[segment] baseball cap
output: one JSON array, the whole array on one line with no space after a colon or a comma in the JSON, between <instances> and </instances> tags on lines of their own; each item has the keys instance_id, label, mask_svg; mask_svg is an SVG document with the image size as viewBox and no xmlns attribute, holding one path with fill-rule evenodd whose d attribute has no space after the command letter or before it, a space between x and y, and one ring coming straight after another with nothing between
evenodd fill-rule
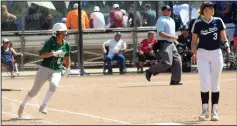
<instances>
[{"instance_id":1,"label":"baseball cap","mask_svg":"<svg viewBox=\"0 0 237 126\"><path fill-rule=\"evenodd\" d=\"M126 15L126 11L124 9L120 9L121 12L125 15Z\"/></svg>"},{"instance_id":2,"label":"baseball cap","mask_svg":"<svg viewBox=\"0 0 237 126\"><path fill-rule=\"evenodd\" d=\"M214 7L215 4L211 2L203 2L201 5L201 11L200 9L201 14L203 14L203 10L207 7Z\"/></svg>"},{"instance_id":3,"label":"baseball cap","mask_svg":"<svg viewBox=\"0 0 237 126\"><path fill-rule=\"evenodd\" d=\"M119 35L121 35L121 32L115 32L114 36Z\"/></svg>"},{"instance_id":4,"label":"baseball cap","mask_svg":"<svg viewBox=\"0 0 237 126\"><path fill-rule=\"evenodd\" d=\"M76 3L73 5L73 9L77 9L78 8L78 4Z\"/></svg>"},{"instance_id":5,"label":"baseball cap","mask_svg":"<svg viewBox=\"0 0 237 126\"><path fill-rule=\"evenodd\" d=\"M119 5L117 4L113 4L113 8L119 8Z\"/></svg>"},{"instance_id":6,"label":"baseball cap","mask_svg":"<svg viewBox=\"0 0 237 126\"><path fill-rule=\"evenodd\" d=\"M65 23L67 19L68 18L63 17L61 20L62 23Z\"/></svg>"},{"instance_id":7,"label":"baseball cap","mask_svg":"<svg viewBox=\"0 0 237 126\"><path fill-rule=\"evenodd\" d=\"M184 25L182 26L181 26L180 30L188 30L188 28L189 30L188 25Z\"/></svg>"},{"instance_id":8,"label":"baseball cap","mask_svg":"<svg viewBox=\"0 0 237 126\"><path fill-rule=\"evenodd\" d=\"M100 11L100 8L97 6L95 6L94 9L94 11Z\"/></svg>"},{"instance_id":9,"label":"baseball cap","mask_svg":"<svg viewBox=\"0 0 237 126\"><path fill-rule=\"evenodd\" d=\"M170 6L166 5L162 7L162 11L167 10L171 10Z\"/></svg>"},{"instance_id":10,"label":"baseball cap","mask_svg":"<svg viewBox=\"0 0 237 126\"><path fill-rule=\"evenodd\" d=\"M151 8L151 4L145 4L145 8Z\"/></svg>"},{"instance_id":11,"label":"baseball cap","mask_svg":"<svg viewBox=\"0 0 237 126\"><path fill-rule=\"evenodd\" d=\"M8 39L3 39L3 43L7 43L10 42Z\"/></svg>"}]
</instances>

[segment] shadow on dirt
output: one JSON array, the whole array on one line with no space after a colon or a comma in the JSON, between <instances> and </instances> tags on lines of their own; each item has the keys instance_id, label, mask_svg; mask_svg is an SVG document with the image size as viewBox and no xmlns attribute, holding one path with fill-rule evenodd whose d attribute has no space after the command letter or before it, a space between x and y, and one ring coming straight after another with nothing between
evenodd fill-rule
<instances>
[{"instance_id":1,"label":"shadow on dirt","mask_svg":"<svg viewBox=\"0 0 237 126\"><path fill-rule=\"evenodd\" d=\"M34 119L20 118L13 118L6 120L2 120L2 122L13 122L17 121L28 120L28 121L31 120L42 120L40 119Z\"/></svg>"}]
</instances>

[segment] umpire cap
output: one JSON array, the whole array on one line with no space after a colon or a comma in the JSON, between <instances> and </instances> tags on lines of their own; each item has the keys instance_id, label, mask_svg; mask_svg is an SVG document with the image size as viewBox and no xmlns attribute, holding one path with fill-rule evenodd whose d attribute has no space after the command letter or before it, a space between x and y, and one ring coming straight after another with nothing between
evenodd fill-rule
<instances>
[{"instance_id":1,"label":"umpire cap","mask_svg":"<svg viewBox=\"0 0 237 126\"><path fill-rule=\"evenodd\" d=\"M202 16L204 14L203 11L206 7L214 7L215 4L211 2L203 2L201 5L200 10L201 8L200 12Z\"/></svg>"},{"instance_id":2,"label":"umpire cap","mask_svg":"<svg viewBox=\"0 0 237 126\"><path fill-rule=\"evenodd\" d=\"M163 11L166 10L171 10L170 6L166 5L164 5L161 10Z\"/></svg>"}]
</instances>

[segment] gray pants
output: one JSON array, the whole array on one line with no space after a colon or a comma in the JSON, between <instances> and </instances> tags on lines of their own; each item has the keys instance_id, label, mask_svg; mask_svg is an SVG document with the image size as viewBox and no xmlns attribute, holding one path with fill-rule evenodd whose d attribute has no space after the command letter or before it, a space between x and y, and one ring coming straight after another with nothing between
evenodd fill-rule
<instances>
[{"instance_id":1,"label":"gray pants","mask_svg":"<svg viewBox=\"0 0 237 126\"><path fill-rule=\"evenodd\" d=\"M33 97L37 95L40 90L47 80L50 82L49 89L50 91L55 92L57 87L58 86L61 79L61 73L60 71L56 71L48 68L46 67L40 66L39 70L37 72L34 83L32 88L28 93L30 97Z\"/></svg>"},{"instance_id":2,"label":"gray pants","mask_svg":"<svg viewBox=\"0 0 237 126\"><path fill-rule=\"evenodd\" d=\"M162 61L153 66L149 68L149 70L153 75L157 75L159 73L164 72L169 68L171 67L171 71L172 75L171 77L171 81L179 81L181 80L182 64L181 58L177 51L177 50L176 46L172 43L171 43L160 41L157 42L161 42L160 48L159 55Z\"/></svg>"}]
</instances>

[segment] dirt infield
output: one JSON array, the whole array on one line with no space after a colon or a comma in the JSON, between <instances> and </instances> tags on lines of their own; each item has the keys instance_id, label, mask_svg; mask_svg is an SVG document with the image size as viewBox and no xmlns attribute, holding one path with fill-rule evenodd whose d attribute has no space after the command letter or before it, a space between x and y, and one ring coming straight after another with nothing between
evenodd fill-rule
<instances>
[{"instance_id":1,"label":"dirt infield","mask_svg":"<svg viewBox=\"0 0 237 126\"><path fill-rule=\"evenodd\" d=\"M181 86L170 86L169 83L170 74L161 74L151 78L151 82L147 82L143 74L125 75L98 76L76 77L69 77L62 80L58 89L54 96L48 104L48 114L44 115L38 112L39 107L50 84L46 83L39 94L27 104L23 115L25 119L17 119L17 110L20 102L31 87L34 79L33 77L27 78L5 79L2 80L2 88L7 89L22 89L22 91L2 91L2 125L22 125L45 124L49 125L54 124L82 124L117 124L121 125L132 124L155 124L165 122L169 122L193 125L202 125L206 124L211 125L227 124L232 125L236 125L236 72L223 72L221 79L221 88L219 106L220 121L216 122L208 121L198 121L198 117L201 112L200 85L199 77L197 73L183 74L182 82L185 84Z\"/></svg>"}]
</instances>

